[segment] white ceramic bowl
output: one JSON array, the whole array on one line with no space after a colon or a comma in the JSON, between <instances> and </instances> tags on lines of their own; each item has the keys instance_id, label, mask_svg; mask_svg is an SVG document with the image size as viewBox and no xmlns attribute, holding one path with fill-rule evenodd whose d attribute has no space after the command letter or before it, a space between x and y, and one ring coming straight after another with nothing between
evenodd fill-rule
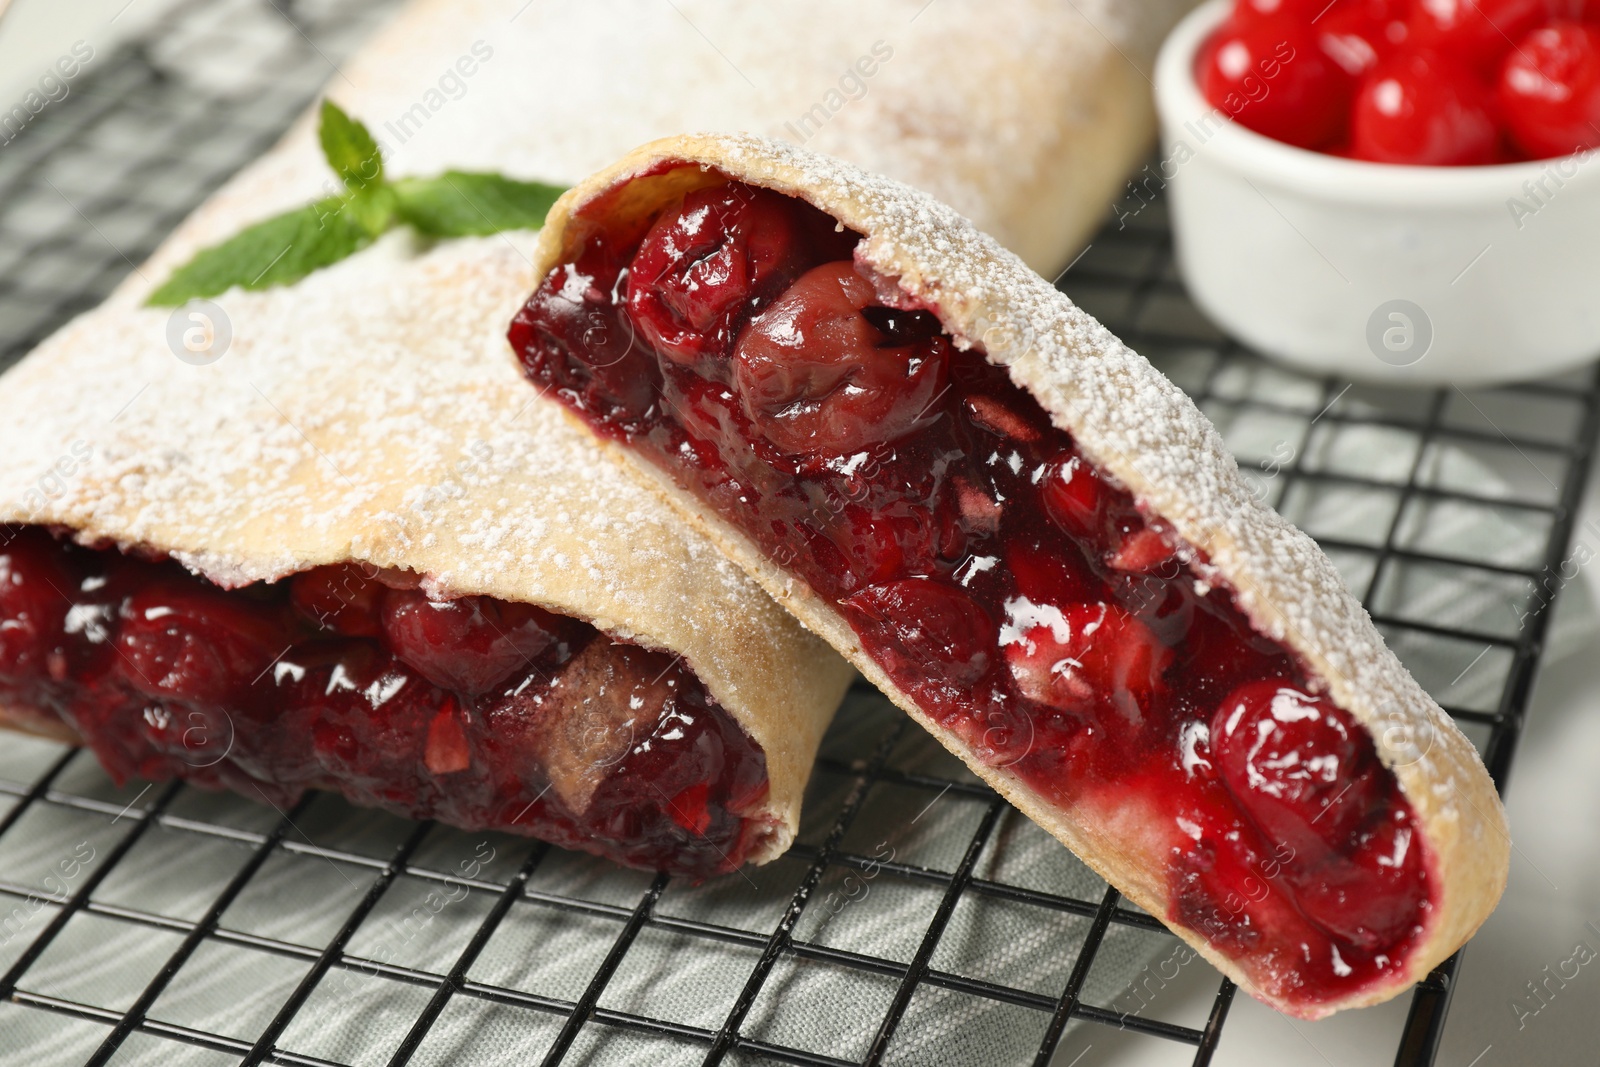
<instances>
[{"instance_id":1,"label":"white ceramic bowl","mask_svg":"<svg viewBox=\"0 0 1600 1067\"><path fill-rule=\"evenodd\" d=\"M1249 131L1204 100L1194 74L1196 52L1229 10L1228 0L1210 0L1177 26L1157 59L1156 90L1163 131L1161 161L1134 180L1153 190L1167 185L1179 268L1196 302L1226 331L1263 353L1303 368L1350 378L1422 384L1479 383L1539 377L1591 360L1600 352L1600 166L1593 151L1556 160L1480 167L1408 167L1347 160L1290 146Z\"/></svg>"}]
</instances>

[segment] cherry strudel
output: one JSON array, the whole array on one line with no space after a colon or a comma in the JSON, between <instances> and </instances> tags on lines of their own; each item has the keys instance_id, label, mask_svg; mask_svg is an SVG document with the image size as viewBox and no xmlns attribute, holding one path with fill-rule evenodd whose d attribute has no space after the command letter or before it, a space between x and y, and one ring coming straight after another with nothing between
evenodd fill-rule
<instances>
[{"instance_id":1,"label":"cherry strudel","mask_svg":"<svg viewBox=\"0 0 1600 1067\"><path fill-rule=\"evenodd\" d=\"M1393 997L1460 946L1495 906L1506 877L1509 841L1497 793L1474 749L1396 660L1319 547L1252 496L1215 430L1181 391L997 243L930 196L840 162L756 137L696 136L651 143L573 189L553 209L537 250L537 287L509 331L528 378L570 410L767 589L996 788L1258 998L1308 1018Z\"/></svg>"},{"instance_id":2,"label":"cherry strudel","mask_svg":"<svg viewBox=\"0 0 1600 1067\"><path fill-rule=\"evenodd\" d=\"M795 624L707 541L674 522L550 403L529 394L509 359L502 332L525 292L527 235L458 241L421 255L400 232L364 254L286 288L226 297L231 347L202 367L176 359L166 340L169 310L141 308L127 292L69 325L0 380L0 721L86 743L115 776L178 777L286 806L307 787L337 790L356 802L467 827L523 832L634 864L702 877L779 855L791 840L817 741L850 676L841 659Z\"/></svg>"}]
</instances>

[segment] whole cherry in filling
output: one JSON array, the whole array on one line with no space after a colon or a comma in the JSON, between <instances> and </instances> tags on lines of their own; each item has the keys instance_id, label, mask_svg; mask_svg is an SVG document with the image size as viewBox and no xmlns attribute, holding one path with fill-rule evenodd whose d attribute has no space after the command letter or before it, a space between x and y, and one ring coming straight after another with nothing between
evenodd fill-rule
<instances>
[{"instance_id":1,"label":"whole cherry in filling","mask_svg":"<svg viewBox=\"0 0 1600 1067\"><path fill-rule=\"evenodd\" d=\"M629 314L645 342L675 362L691 365L703 357L725 355L745 317L784 290L803 271L815 245L828 239L809 220L790 211L783 196L745 186L724 185L694 191L685 198L682 211L658 219L630 263L626 286Z\"/></svg>"},{"instance_id":2,"label":"whole cherry in filling","mask_svg":"<svg viewBox=\"0 0 1600 1067\"><path fill-rule=\"evenodd\" d=\"M842 613L881 672L974 756L1019 778L1048 804L1139 827L1141 858L1168 871L1170 921L1188 926L1245 965L1259 987L1290 1003L1311 1004L1361 988L1401 965L1431 911L1426 857L1407 802L1363 729L1328 699L1288 649L1254 631L1226 589L1197 581L1199 555L1146 515L1002 369L947 336L935 314L853 256L858 237L802 201L708 175L701 186L644 223L609 226L606 197L581 210L573 254L533 294L509 331L526 372L604 435L634 446ZM560 330L573 313L573 276L586 279L584 308L606 335L629 334L651 397L610 389L612 349Z\"/></svg>"},{"instance_id":3,"label":"whole cherry in filling","mask_svg":"<svg viewBox=\"0 0 1600 1067\"><path fill-rule=\"evenodd\" d=\"M732 359L732 381L752 426L773 446L787 455L842 456L902 437L937 420L932 402L945 385L950 345L942 335L897 336L895 311L879 307L873 285L846 259L814 268L795 281L773 304L754 317L740 336ZM886 312L876 325L864 309Z\"/></svg>"},{"instance_id":4,"label":"whole cherry in filling","mask_svg":"<svg viewBox=\"0 0 1600 1067\"><path fill-rule=\"evenodd\" d=\"M315 568L273 585L225 591L168 562L79 547L36 527L0 527L0 710L69 725L115 776L176 777L287 805L308 787L336 790L357 802L463 826L525 833L641 866L701 877L739 867L771 828L754 813L768 792L764 754L679 661L661 652L614 641L584 623L528 605L479 596L436 600L403 576L357 565Z\"/></svg>"}]
</instances>

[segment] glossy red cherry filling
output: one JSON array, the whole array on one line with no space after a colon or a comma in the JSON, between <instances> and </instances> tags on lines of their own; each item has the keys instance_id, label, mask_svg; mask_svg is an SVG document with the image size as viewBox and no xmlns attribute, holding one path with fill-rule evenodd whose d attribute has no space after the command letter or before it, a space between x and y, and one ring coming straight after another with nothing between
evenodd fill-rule
<instances>
[{"instance_id":1,"label":"glossy red cherry filling","mask_svg":"<svg viewBox=\"0 0 1600 1067\"><path fill-rule=\"evenodd\" d=\"M718 270L712 324L697 338L673 333L670 352L647 339L661 331L638 320L641 293L697 268L672 262L663 236L709 218L700 205L760 201L773 234L830 233L832 220L797 199L783 200L787 224L772 219L770 196L726 181L694 193L632 230L607 230L605 199L579 217L577 257L545 280L513 323L509 336L528 373L603 434L635 446L843 613L878 666L934 720L960 737L977 758L1018 775L1049 802L1135 828L1140 859L1169 871L1170 921L1189 926L1241 961L1261 990L1307 1008L1373 983L1399 966L1428 920L1428 870L1409 807L1365 731L1313 689L1297 659L1251 629L1226 590L1202 584L1177 554L1178 542L1095 469L1040 407L976 351L959 352L933 315L836 245L791 240L767 275ZM601 337L632 333L650 397L610 389L609 347L588 345L561 324L587 314ZM698 228L696 250L717 240ZM793 279L774 295L769 278Z\"/></svg>"},{"instance_id":2,"label":"glossy red cherry filling","mask_svg":"<svg viewBox=\"0 0 1600 1067\"><path fill-rule=\"evenodd\" d=\"M764 754L680 662L663 653L611 640L587 624L527 605L478 596L436 601L398 576L355 565L317 568L277 584L225 591L170 563L78 547L35 527L0 527L0 710L55 717L72 727L115 777L176 778L287 804L308 788L336 790L355 802L465 827L527 834L638 866L702 877L739 867L772 828L754 813L768 789Z\"/></svg>"}]
</instances>

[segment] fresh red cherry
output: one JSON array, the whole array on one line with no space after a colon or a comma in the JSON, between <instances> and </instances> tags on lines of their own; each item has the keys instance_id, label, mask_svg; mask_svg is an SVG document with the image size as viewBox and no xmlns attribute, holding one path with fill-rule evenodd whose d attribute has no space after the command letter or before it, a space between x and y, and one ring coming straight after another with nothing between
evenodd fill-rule
<instances>
[{"instance_id":1,"label":"fresh red cherry","mask_svg":"<svg viewBox=\"0 0 1600 1067\"><path fill-rule=\"evenodd\" d=\"M1169 875L1172 898L1172 919L1199 934L1209 943L1230 951L1250 950L1268 933L1252 921L1251 906L1259 900L1271 900L1270 891L1257 873L1239 856L1236 848L1226 839L1207 837L1177 855Z\"/></svg>"},{"instance_id":2,"label":"fresh red cherry","mask_svg":"<svg viewBox=\"0 0 1600 1067\"><path fill-rule=\"evenodd\" d=\"M274 659L289 648L284 629L271 614L258 611L247 600L196 580L171 579L146 585L122 603L115 642L120 654L116 665L123 679L133 688L152 697L173 697L196 703L227 703L257 681Z\"/></svg>"},{"instance_id":3,"label":"fresh red cherry","mask_svg":"<svg viewBox=\"0 0 1600 1067\"><path fill-rule=\"evenodd\" d=\"M1040 492L1046 512L1060 528L1071 535L1114 570L1137 574L1155 570L1176 554L1160 533L1147 527L1135 508L1115 500L1113 492L1087 461L1070 448L1045 467L1039 479Z\"/></svg>"},{"instance_id":4,"label":"fresh red cherry","mask_svg":"<svg viewBox=\"0 0 1600 1067\"><path fill-rule=\"evenodd\" d=\"M1279 681L1257 681L1240 686L1220 704L1210 724L1209 749L1218 774L1247 817L1272 847L1289 846L1303 863L1313 865L1330 856L1349 855L1366 816L1383 800L1386 779L1369 736L1341 709L1324 698L1313 697Z\"/></svg>"},{"instance_id":5,"label":"fresh red cherry","mask_svg":"<svg viewBox=\"0 0 1600 1067\"><path fill-rule=\"evenodd\" d=\"M751 431L751 423L738 396L728 384L693 374L673 375L667 383L662 403L678 420L691 438L712 445L717 454L736 453L758 436Z\"/></svg>"},{"instance_id":6,"label":"fresh red cherry","mask_svg":"<svg viewBox=\"0 0 1600 1067\"><path fill-rule=\"evenodd\" d=\"M1234 20L1242 24L1246 24L1263 20L1283 18L1308 24L1322 12L1330 0L1236 0L1232 15Z\"/></svg>"},{"instance_id":7,"label":"fresh red cherry","mask_svg":"<svg viewBox=\"0 0 1600 1067\"><path fill-rule=\"evenodd\" d=\"M937 664L941 673L957 684L973 683L987 671L995 641L995 625L986 612L960 588L933 579L915 578L869 587L843 601L853 625L866 643L893 651L901 660L900 669L918 675L930 664Z\"/></svg>"},{"instance_id":8,"label":"fresh red cherry","mask_svg":"<svg viewBox=\"0 0 1600 1067\"><path fill-rule=\"evenodd\" d=\"M1199 839L1176 852L1168 879L1174 895L1172 916L1216 945L1244 948L1288 940L1288 951L1299 955L1305 949L1296 934L1311 932L1286 891L1284 873L1295 859L1286 848L1257 852L1250 835L1243 835L1224 825L1207 825L1202 815Z\"/></svg>"},{"instance_id":9,"label":"fresh red cherry","mask_svg":"<svg viewBox=\"0 0 1600 1067\"><path fill-rule=\"evenodd\" d=\"M564 625L560 618L531 605L473 596L441 601L431 599L419 590L392 590L386 595L382 611L383 630L391 651L433 684L469 695L483 694L552 647Z\"/></svg>"},{"instance_id":10,"label":"fresh red cherry","mask_svg":"<svg viewBox=\"0 0 1600 1067\"><path fill-rule=\"evenodd\" d=\"M1348 74L1323 52L1315 33L1307 26L1283 17L1223 26L1203 47L1197 64L1200 87L1207 100L1246 127L1271 138L1301 147L1316 148L1338 140L1345 130L1352 87Z\"/></svg>"},{"instance_id":11,"label":"fresh red cherry","mask_svg":"<svg viewBox=\"0 0 1600 1067\"><path fill-rule=\"evenodd\" d=\"M1473 72L1438 53L1405 50L1381 62L1368 73L1357 94L1352 116L1352 154L1357 158L1386 163L1414 165L1481 165L1498 160L1499 136L1493 96Z\"/></svg>"},{"instance_id":12,"label":"fresh red cherry","mask_svg":"<svg viewBox=\"0 0 1600 1067\"><path fill-rule=\"evenodd\" d=\"M1409 19L1410 43L1420 48L1438 51L1467 66L1482 71L1488 71L1527 33L1556 13L1557 3L1550 0L1416 0Z\"/></svg>"},{"instance_id":13,"label":"fresh red cherry","mask_svg":"<svg viewBox=\"0 0 1600 1067\"><path fill-rule=\"evenodd\" d=\"M319 628L350 636L378 636L382 631L379 613L386 588L377 578L377 569L366 565L347 564L317 568L295 575L290 582L290 602L299 614Z\"/></svg>"},{"instance_id":14,"label":"fresh red cherry","mask_svg":"<svg viewBox=\"0 0 1600 1067\"><path fill-rule=\"evenodd\" d=\"M62 550L44 530L32 528L14 533L8 543L0 545L0 676L21 676L47 670L49 655L61 642L64 622L76 587L63 563ZM7 536L8 528L0 526L0 538Z\"/></svg>"},{"instance_id":15,"label":"fresh red cherry","mask_svg":"<svg viewBox=\"0 0 1600 1067\"><path fill-rule=\"evenodd\" d=\"M810 555L825 573L838 575L837 587L832 591L840 598L847 597L862 588L890 580L903 573L904 552L898 523L876 516L869 508L847 503L841 511L826 507L798 517L791 528L786 526L777 550L778 557L787 562Z\"/></svg>"},{"instance_id":16,"label":"fresh red cherry","mask_svg":"<svg viewBox=\"0 0 1600 1067\"><path fill-rule=\"evenodd\" d=\"M627 287L628 309L644 338L666 357L689 366L705 356L725 356L745 319L781 292L813 262L799 201L765 189L731 182L690 192L678 208L664 211L646 236L630 264Z\"/></svg>"},{"instance_id":17,"label":"fresh red cherry","mask_svg":"<svg viewBox=\"0 0 1600 1067\"><path fill-rule=\"evenodd\" d=\"M1405 812L1397 810L1383 810L1362 834L1352 854L1315 869L1303 869L1292 861L1285 865L1285 878L1293 883L1295 901L1307 918L1337 939L1365 952L1376 952L1401 940L1419 920L1421 908L1427 898L1422 847Z\"/></svg>"},{"instance_id":18,"label":"fresh red cherry","mask_svg":"<svg viewBox=\"0 0 1600 1067\"><path fill-rule=\"evenodd\" d=\"M849 455L902 437L937 421L942 410L934 405L945 384L950 345L942 334L906 344L862 312L879 306L873 285L847 261L838 261L808 271L748 325L735 348L733 378L748 416L768 441L787 454L825 457Z\"/></svg>"},{"instance_id":19,"label":"fresh red cherry","mask_svg":"<svg viewBox=\"0 0 1600 1067\"><path fill-rule=\"evenodd\" d=\"M1408 39L1407 7L1396 0L1338 0L1314 22L1323 51L1352 78L1359 78Z\"/></svg>"},{"instance_id":20,"label":"fresh red cherry","mask_svg":"<svg viewBox=\"0 0 1600 1067\"><path fill-rule=\"evenodd\" d=\"M1562 21L1532 31L1504 60L1497 87L1505 123L1517 147L1531 158L1546 158L1574 153L1600 145L1600 27Z\"/></svg>"},{"instance_id":21,"label":"fresh red cherry","mask_svg":"<svg viewBox=\"0 0 1600 1067\"><path fill-rule=\"evenodd\" d=\"M671 799L668 810L674 821L691 833L703 836L710 825L712 816L708 806L709 790L709 783L702 781L696 783L681 791Z\"/></svg>"},{"instance_id":22,"label":"fresh red cherry","mask_svg":"<svg viewBox=\"0 0 1600 1067\"><path fill-rule=\"evenodd\" d=\"M1161 675L1172 659L1172 651L1160 643L1146 625L1119 607L1104 603L1082 603L1067 605L1036 604L1024 597L1006 601L1007 619L1000 636L1011 673L1023 695L1039 703L1064 710L1090 714L1104 706L1113 707L1134 724L1140 722L1162 684Z\"/></svg>"}]
</instances>

